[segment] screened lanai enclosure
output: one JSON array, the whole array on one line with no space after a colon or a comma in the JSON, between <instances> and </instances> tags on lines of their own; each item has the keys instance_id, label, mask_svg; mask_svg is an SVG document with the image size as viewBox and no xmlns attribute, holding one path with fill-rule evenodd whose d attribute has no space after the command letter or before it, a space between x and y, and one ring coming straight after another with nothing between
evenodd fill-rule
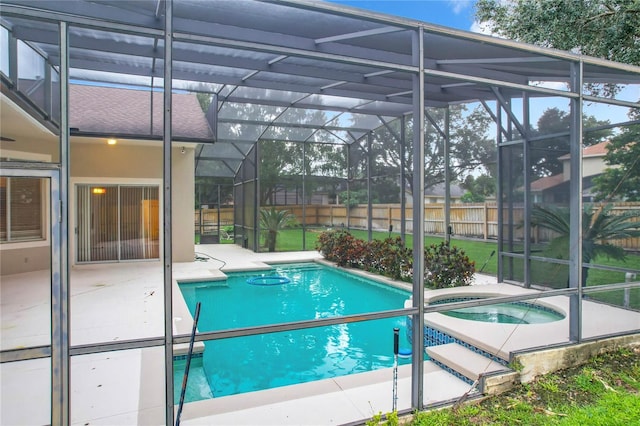
<instances>
[{"instance_id":1,"label":"screened lanai enclosure","mask_svg":"<svg viewBox=\"0 0 640 426\"><path fill-rule=\"evenodd\" d=\"M466 227L451 211L465 206L452 189L466 182L488 180L493 188L482 206L496 212L472 238L496 242L497 282L519 291L451 300L457 307L489 305L498 301L537 301L546 306L557 304L566 319L512 343L499 333L470 336L479 352L507 366L516 354L640 332L640 296L637 225L640 207L622 184L638 169L606 161L607 147L638 143L640 120L640 68L318 1L69 0L56 2L0 0L1 151L0 210L2 325L2 423L150 423L174 424L181 367L193 320L179 287L181 280L196 280L225 267L199 262L194 238L199 210L227 205L233 212L227 223L234 244L255 253L263 250L260 210L274 206L294 211L299 238L295 250L314 250L310 233L333 228L388 231L412 240L413 270L424 271L425 234L447 239ZM450 307L425 303L425 276L414 274L405 306L364 312L215 330L198 329L195 345L250 336L341 326L387 318L409 318L411 346L424 347L434 316ZM442 403L426 398L425 352L416 349L411 353L410 398L401 413ZM621 166L620 187L602 194L597 177ZM194 421L216 415L216 408L201 402L184 408ZM436 226L426 215L431 201L442 203L443 219ZM593 230L607 221L619 224L616 232ZM559 227L549 227L542 212L555 213ZM237 313L260 307L237 305Z\"/></svg>"}]
</instances>

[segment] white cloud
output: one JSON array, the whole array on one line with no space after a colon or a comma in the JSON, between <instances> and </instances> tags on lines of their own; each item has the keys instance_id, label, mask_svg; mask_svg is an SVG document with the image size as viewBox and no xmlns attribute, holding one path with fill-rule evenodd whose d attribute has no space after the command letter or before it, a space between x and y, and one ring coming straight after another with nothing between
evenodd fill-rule
<instances>
[{"instance_id":1,"label":"white cloud","mask_svg":"<svg viewBox=\"0 0 640 426\"><path fill-rule=\"evenodd\" d=\"M482 22L474 21L471 26L469 30L473 32L496 37L504 38L494 31L492 23L490 21L486 22Z\"/></svg>"},{"instance_id":2,"label":"white cloud","mask_svg":"<svg viewBox=\"0 0 640 426\"><path fill-rule=\"evenodd\" d=\"M546 88L558 90L563 91L568 91L569 89L567 83L568 82L546 81L532 81L530 84L533 86Z\"/></svg>"},{"instance_id":3,"label":"white cloud","mask_svg":"<svg viewBox=\"0 0 640 426\"><path fill-rule=\"evenodd\" d=\"M454 14L460 14L461 12L472 4L472 1L468 0L448 0L448 4L449 3Z\"/></svg>"}]
</instances>

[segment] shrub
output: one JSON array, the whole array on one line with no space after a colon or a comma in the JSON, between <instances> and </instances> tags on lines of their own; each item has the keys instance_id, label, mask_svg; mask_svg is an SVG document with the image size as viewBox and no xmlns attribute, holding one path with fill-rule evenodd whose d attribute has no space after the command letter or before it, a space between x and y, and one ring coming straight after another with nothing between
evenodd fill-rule
<instances>
[{"instance_id":1,"label":"shrub","mask_svg":"<svg viewBox=\"0 0 640 426\"><path fill-rule=\"evenodd\" d=\"M347 230L335 230L321 233L317 241L316 248L327 260L335 262L340 266L349 266L380 274L397 280L412 281L413 265L412 250L406 246L400 237L390 238L368 242L353 237ZM442 288L469 285L475 269L475 263L469 260L463 250L444 242L437 245L431 245L425 249L425 283L432 288Z\"/></svg>"},{"instance_id":2,"label":"shrub","mask_svg":"<svg viewBox=\"0 0 640 426\"><path fill-rule=\"evenodd\" d=\"M411 249L407 248L400 237L393 238L389 237L384 240L375 240L369 243L366 247L364 264L367 270L398 280L410 281L412 276L412 253Z\"/></svg>"},{"instance_id":3,"label":"shrub","mask_svg":"<svg viewBox=\"0 0 640 426\"><path fill-rule=\"evenodd\" d=\"M321 252L326 259L335 262L340 266L350 266L360 268L364 264L365 242L354 237L347 231L341 230L334 230L321 233L316 244L316 249Z\"/></svg>"},{"instance_id":4,"label":"shrub","mask_svg":"<svg viewBox=\"0 0 640 426\"><path fill-rule=\"evenodd\" d=\"M425 284L434 289L445 288L469 285L475 271L475 263L468 258L464 251L455 246L450 246L449 242L442 242L438 244L431 245L425 249Z\"/></svg>"}]
</instances>

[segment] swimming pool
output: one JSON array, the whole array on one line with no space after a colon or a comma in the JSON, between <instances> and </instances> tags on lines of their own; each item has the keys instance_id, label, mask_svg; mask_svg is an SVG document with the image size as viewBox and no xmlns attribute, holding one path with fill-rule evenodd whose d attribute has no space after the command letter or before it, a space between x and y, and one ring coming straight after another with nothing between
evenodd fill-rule
<instances>
[{"instance_id":1,"label":"swimming pool","mask_svg":"<svg viewBox=\"0 0 640 426\"><path fill-rule=\"evenodd\" d=\"M404 317L394 318L275 333L205 342L201 371L196 369L195 374L200 378L194 386L204 386L200 376L204 375L214 397L253 391L373 370L393 366L393 327L400 327L401 347L407 347ZM401 308L411 293L346 273L338 269L315 264L277 265L271 272L231 273L226 281L205 283L181 283L180 288L192 315L197 301L201 301L201 314L198 328L200 332L322 318ZM275 285L250 285L246 280L261 275L277 275L289 278L290 283ZM206 389L191 389L187 394L187 400L205 399L208 394ZM176 374L180 374L180 363L176 361ZM411 359L402 359L400 363L408 363ZM181 376L175 376L181 384Z\"/></svg>"}]
</instances>

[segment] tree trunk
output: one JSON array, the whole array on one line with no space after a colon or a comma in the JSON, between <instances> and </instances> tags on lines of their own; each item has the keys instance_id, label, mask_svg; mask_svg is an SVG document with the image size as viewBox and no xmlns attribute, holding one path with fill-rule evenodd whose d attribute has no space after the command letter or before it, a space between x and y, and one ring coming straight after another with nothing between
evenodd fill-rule
<instances>
[{"instance_id":1,"label":"tree trunk","mask_svg":"<svg viewBox=\"0 0 640 426\"><path fill-rule=\"evenodd\" d=\"M267 243L268 251L271 252L275 252L276 240L277 232L275 231L269 230L267 236Z\"/></svg>"}]
</instances>

